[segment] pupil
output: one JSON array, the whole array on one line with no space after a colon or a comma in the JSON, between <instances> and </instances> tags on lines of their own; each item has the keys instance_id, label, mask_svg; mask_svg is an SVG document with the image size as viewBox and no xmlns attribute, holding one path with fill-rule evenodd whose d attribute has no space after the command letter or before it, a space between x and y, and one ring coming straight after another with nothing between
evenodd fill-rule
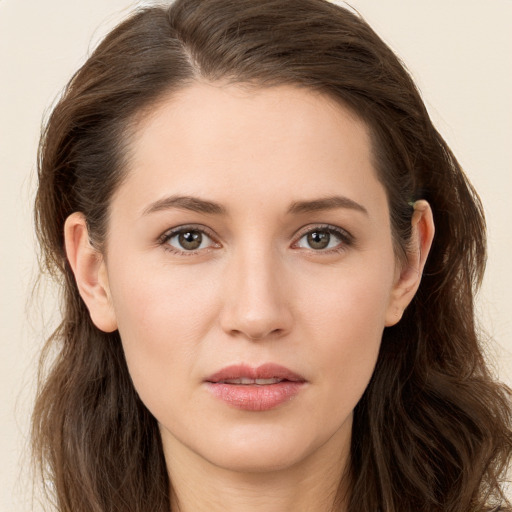
<instances>
[{"instance_id":1,"label":"pupil","mask_svg":"<svg viewBox=\"0 0 512 512\"><path fill-rule=\"evenodd\" d=\"M323 249L327 247L329 243L330 239L330 233L326 232L318 231L320 232L313 232L307 235L309 246L314 249Z\"/></svg>"},{"instance_id":2,"label":"pupil","mask_svg":"<svg viewBox=\"0 0 512 512\"><path fill-rule=\"evenodd\" d=\"M185 249L190 250L198 249L201 245L202 241L202 234L198 231L190 231L184 232L179 234L179 242L181 246Z\"/></svg>"}]
</instances>

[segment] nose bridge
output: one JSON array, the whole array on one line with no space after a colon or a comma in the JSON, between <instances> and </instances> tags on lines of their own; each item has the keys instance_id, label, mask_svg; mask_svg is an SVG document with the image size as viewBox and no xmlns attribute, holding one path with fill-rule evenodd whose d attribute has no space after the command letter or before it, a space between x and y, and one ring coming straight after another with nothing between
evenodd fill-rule
<instances>
[{"instance_id":1,"label":"nose bridge","mask_svg":"<svg viewBox=\"0 0 512 512\"><path fill-rule=\"evenodd\" d=\"M261 339L271 335L282 335L290 330L291 322L291 317L283 284L284 277L281 259L269 242L265 244L249 244L234 251L227 273L226 292L223 311L221 318L223 329L232 334L239 334L251 339Z\"/></svg>"}]
</instances>

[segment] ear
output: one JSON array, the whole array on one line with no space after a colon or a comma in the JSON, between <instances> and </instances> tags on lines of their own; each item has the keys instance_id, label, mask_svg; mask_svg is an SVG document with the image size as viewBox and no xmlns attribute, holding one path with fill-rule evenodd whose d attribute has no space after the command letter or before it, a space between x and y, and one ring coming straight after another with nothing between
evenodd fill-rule
<instances>
[{"instance_id":1,"label":"ear","mask_svg":"<svg viewBox=\"0 0 512 512\"><path fill-rule=\"evenodd\" d=\"M76 212L67 217L64 228L65 247L68 260L74 274L79 292L89 311L93 323L101 330L105 332L111 332L117 330L117 323L111 298L105 261L102 254L91 245L85 216L80 212Z\"/></svg>"},{"instance_id":2,"label":"ear","mask_svg":"<svg viewBox=\"0 0 512 512\"><path fill-rule=\"evenodd\" d=\"M414 205L414 212L411 221L412 231L411 242L407 251L407 263L399 269L394 283L386 316L386 321L385 325L388 327L394 325L399 322L406 308L412 300L420 284L423 270L431 247L435 229L433 219L432 211L427 201L423 200L417 200Z\"/></svg>"}]
</instances>

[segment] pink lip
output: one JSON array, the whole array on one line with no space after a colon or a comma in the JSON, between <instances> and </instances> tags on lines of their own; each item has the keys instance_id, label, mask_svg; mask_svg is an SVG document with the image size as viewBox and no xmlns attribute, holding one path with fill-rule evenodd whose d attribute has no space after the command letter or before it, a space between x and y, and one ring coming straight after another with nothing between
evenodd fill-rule
<instances>
[{"instance_id":1,"label":"pink lip","mask_svg":"<svg viewBox=\"0 0 512 512\"><path fill-rule=\"evenodd\" d=\"M302 376L282 366L272 363L268 363L255 368L244 365L237 365L229 366L212 375L205 380L208 390L216 397L233 407L249 411L264 411L272 409L289 400L297 395L306 382ZM226 383L225 380L242 379L240 378L257 379L281 379L279 383L265 384L242 384Z\"/></svg>"}]
</instances>

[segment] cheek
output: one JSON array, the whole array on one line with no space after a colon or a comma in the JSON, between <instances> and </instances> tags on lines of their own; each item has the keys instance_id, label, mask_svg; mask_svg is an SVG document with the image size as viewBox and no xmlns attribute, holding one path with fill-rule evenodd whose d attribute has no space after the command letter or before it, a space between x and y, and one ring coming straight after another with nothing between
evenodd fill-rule
<instances>
[{"instance_id":1,"label":"cheek","mask_svg":"<svg viewBox=\"0 0 512 512\"><path fill-rule=\"evenodd\" d=\"M148 401L151 402L151 389L162 389L172 376L175 382L183 382L182 377L190 377L198 360L201 347L201 341L207 334L217 314L215 294L208 285L208 281L191 272L169 272L168 268L138 265L132 261L131 265L123 264L115 269L111 278L111 291L119 330L129 370L135 386L141 397L148 395Z\"/></svg>"},{"instance_id":2,"label":"cheek","mask_svg":"<svg viewBox=\"0 0 512 512\"><path fill-rule=\"evenodd\" d=\"M342 272L336 277L325 281L326 285L309 290L308 297L304 302L301 317L305 319L306 338L313 341L314 349L309 355L318 362L315 366L322 370L315 376L325 391L319 395L326 401L317 404L319 408L331 407L333 414L341 417L353 409L364 392L373 372L378 357L392 285L393 265L388 265L384 268L377 264L372 270L365 268L358 272Z\"/></svg>"},{"instance_id":3,"label":"cheek","mask_svg":"<svg viewBox=\"0 0 512 512\"><path fill-rule=\"evenodd\" d=\"M142 257L140 261L136 259L130 264L116 265L110 279L111 289L116 316L120 324L120 330L124 326L129 327L129 331L141 331L146 339L151 338L159 332L162 336L162 342L172 342L173 332L182 336L191 335L204 324L203 320L211 315L214 299L213 289L208 283L216 278L195 268L174 267L160 263L154 265L148 264Z\"/></svg>"},{"instance_id":4,"label":"cheek","mask_svg":"<svg viewBox=\"0 0 512 512\"><path fill-rule=\"evenodd\" d=\"M311 319L312 325L316 325L342 339L349 337L352 343L357 344L359 339L361 343L366 339L380 339L385 322L392 292L395 270L393 257L374 258L367 254L367 258L354 258L355 262L351 261L337 269L321 269L316 275L310 272L304 273L298 288L301 292L302 299L300 303L301 309L299 316Z\"/></svg>"}]
</instances>

